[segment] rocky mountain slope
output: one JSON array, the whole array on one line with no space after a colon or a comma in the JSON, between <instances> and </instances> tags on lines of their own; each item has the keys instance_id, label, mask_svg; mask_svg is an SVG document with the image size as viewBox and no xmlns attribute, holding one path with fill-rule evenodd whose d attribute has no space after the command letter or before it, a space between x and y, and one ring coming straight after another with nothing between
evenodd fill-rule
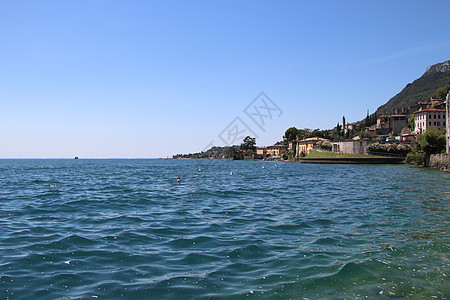
<instances>
[{"instance_id":1,"label":"rocky mountain slope","mask_svg":"<svg viewBox=\"0 0 450 300\"><path fill-rule=\"evenodd\" d=\"M425 101L436 92L437 89L445 86L450 83L450 60L427 67L427 68L425 73L419 78L413 82L408 84L403 90L392 98L385 104L379 107L376 111L377 115L388 114L393 114L396 108L406 108L420 101Z\"/></svg>"}]
</instances>

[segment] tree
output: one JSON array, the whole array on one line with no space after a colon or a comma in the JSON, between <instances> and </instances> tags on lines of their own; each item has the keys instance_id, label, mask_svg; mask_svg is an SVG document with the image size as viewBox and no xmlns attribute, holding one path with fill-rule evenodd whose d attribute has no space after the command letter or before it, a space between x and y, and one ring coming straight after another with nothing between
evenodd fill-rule
<instances>
[{"instance_id":1,"label":"tree","mask_svg":"<svg viewBox=\"0 0 450 300\"><path fill-rule=\"evenodd\" d=\"M297 137L301 140L306 138L310 136L311 130L312 129L305 128L303 129L299 129L297 135Z\"/></svg>"},{"instance_id":2,"label":"tree","mask_svg":"<svg viewBox=\"0 0 450 300\"><path fill-rule=\"evenodd\" d=\"M338 121L336 128L336 130L337 136L341 136L341 131L342 127L339 123Z\"/></svg>"},{"instance_id":3,"label":"tree","mask_svg":"<svg viewBox=\"0 0 450 300\"><path fill-rule=\"evenodd\" d=\"M244 139L242 144L241 145L241 150L245 150L244 151L248 150L255 151L256 149L255 144L256 146L256 139L249 136L246 136Z\"/></svg>"},{"instance_id":4,"label":"tree","mask_svg":"<svg viewBox=\"0 0 450 300\"><path fill-rule=\"evenodd\" d=\"M323 138L324 136L324 132L319 129L314 129L311 133L311 135L310 133L311 137L319 137Z\"/></svg>"},{"instance_id":5,"label":"tree","mask_svg":"<svg viewBox=\"0 0 450 300\"><path fill-rule=\"evenodd\" d=\"M418 165L427 166L429 163L431 153L432 154L440 153L444 151L446 146L445 134L437 129L436 127L429 127L425 133L418 135L417 139L413 142L413 151L407 155L406 161L409 163Z\"/></svg>"},{"instance_id":6,"label":"tree","mask_svg":"<svg viewBox=\"0 0 450 300\"><path fill-rule=\"evenodd\" d=\"M235 146L230 146L227 151L226 154L226 155L229 159L238 160L242 160L243 158L243 153L240 151L236 150Z\"/></svg>"},{"instance_id":7,"label":"tree","mask_svg":"<svg viewBox=\"0 0 450 300\"><path fill-rule=\"evenodd\" d=\"M298 129L294 127L291 127L285 131L284 139L288 141L293 141L297 139L299 131Z\"/></svg>"},{"instance_id":8,"label":"tree","mask_svg":"<svg viewBox=\"0 0 450 300\"><path fill-rule=\"evenodd\" d=\"M449 85L439 88L436 91L432 96L434 98L445 98L448 93L450 90L450 83Z\"/></svg>"}]
</instances>

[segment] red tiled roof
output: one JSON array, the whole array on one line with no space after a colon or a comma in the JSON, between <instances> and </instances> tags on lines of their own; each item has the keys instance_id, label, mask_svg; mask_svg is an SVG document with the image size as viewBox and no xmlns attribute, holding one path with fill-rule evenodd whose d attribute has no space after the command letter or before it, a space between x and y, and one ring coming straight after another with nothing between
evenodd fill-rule
<instances>
[{"instance_id":1,"label":"red tiled roof","mask_svg":"<svg viewBox=\"0 0 450 300\"><path fill-rule=\"evenodd\" d=\"M317 137L311 137L313 138L308 138L298 141L301 142L316 141L329 141L328 139Z\"/></svg>"},{"instance_id":2,"label":"red tiled roof","mask_svg":"<svg viewBox=\"0 0 450 300\"><path fill-rule=\"evenodd\" d=\"M445 112L445 109L441 109L427 108L428 109L423 109L415 112L413 113L428 112Z\"/></svg>"}]
</instances>

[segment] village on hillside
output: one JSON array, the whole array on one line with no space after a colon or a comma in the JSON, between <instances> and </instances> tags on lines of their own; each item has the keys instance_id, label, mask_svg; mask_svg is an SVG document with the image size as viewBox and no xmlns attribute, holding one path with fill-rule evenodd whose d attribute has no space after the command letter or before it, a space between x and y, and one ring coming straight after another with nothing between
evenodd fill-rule
<instances>
[{"instance_id":1,"label":"village on hillside","mask_svg":"<svg viewBox=\"0 0 450 300\"><path fill-rule=\"evenodd\" d=\"M305 136L298 136L285 134L283 141L269 146L257 147L255 158L264 159L298 159L306 156L313 150L338 153L366 155L371 154L390 156L406 155L411 149L411 145L418 135L426 132L429 128L433 127L442 132L446 132L446 153L450 151L449 140L449 100L447 95L447 100L443 98L433 98L429 101L419 102L407 108L399 109L393 115L367 116L365 120L357 123L346 123L344 116L342 120L342 125L338 123L334 129L327 131L315 130ZM291 128L292 132L297 129Z\"/></svg>"},{"instance_id":2,"label":"village on hillside","mask_svg":"<svg viewBox=\"0 0 450 300\"><path fill-rule=\"evenodd\" d=\"M409 107L396 109L394 114L377 116L375 113L366 117L363 121L352 123L347 123L344 116L334 129L326 130L299 129L292 127L286 130L282 140L272 145L256 147L255 139L247 136L241 145L225 147L214 147L204 152L192 154L179 154L172 157L177 158L225 158L237 160L286 160L295 161L308 156L313 150L317 152L329 152L338 154L361 155L372 155L388 157L404 157L414 149L414 143L420 135L424 135L427 132L435 131L442 135L445 133L445 152L450 153L449 92L446 97L432 98L428 101L417 102ZM425 158L420 158L417 164L426 165Z\"/></svg>"}]
</instances>

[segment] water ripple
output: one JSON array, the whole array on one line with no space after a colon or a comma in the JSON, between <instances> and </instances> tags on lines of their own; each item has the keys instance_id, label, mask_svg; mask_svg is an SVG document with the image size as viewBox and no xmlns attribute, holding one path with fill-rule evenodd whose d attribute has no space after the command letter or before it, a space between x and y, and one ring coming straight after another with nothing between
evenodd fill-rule
<instances>
[{"instance_id":1,"label":"water ripple","mask_svg":"<svg viewBox=\"0 0 450 300\"><path fill-rule=\"evenodd\" d=\"M111 299L248 298L370 298L389 297L412 298L450 298L449 265L449 174L421 168L381 165L310 165L274 162L242 162L210 160L1 160L0 168L0 298L9 299ZM182 177L181 184L174 181L177 174Z\"/></svg>"}]
</instances>

